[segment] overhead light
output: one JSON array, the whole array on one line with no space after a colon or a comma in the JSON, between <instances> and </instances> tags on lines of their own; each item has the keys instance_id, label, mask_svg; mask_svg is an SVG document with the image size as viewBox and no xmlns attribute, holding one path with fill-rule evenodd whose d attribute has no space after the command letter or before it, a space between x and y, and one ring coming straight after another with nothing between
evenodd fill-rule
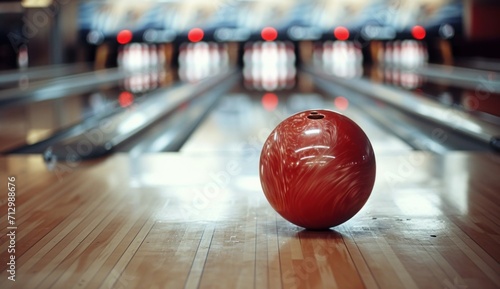
<instances>
[{"instance_id":1,"label":"overhead light","mask_svg":"<svg viewBox=\"0 0 500 289\"><path fill-rule=\"evenodd\" d=\"M121 44L126 44L133 40L133 33L129 30L121 30L117 35L117 42Z\"/></svg>"},{"instance_id":2,"label":"overhead light","mask_svg":"<svg viewBox=\"0 0 500 289\"><path fill-rule=\"evenodd\" d=\"M440 26L439 31L440 36L445 39L449 39L453 37L455 35L455 31L453 27L449 24L444 24Z\"/></svg>"},{"instance_id":3,"label":"overhead light","mask_svg":"<svg viewBox=\"0 0 500 289\"><path fill-rule=\"evenodd\" d=\"M415 39L420 40L424 39L426 35L426 31L424 27L417 25L416 24L411 30L412 35Z\"/></svg>"},{"instance_id":4,"label":"overhead light","mask_svg":"<svg viewBox=\"0 0 500 289\"><path fill-rule=\"evenodd\" d=\"M339 40L346 40L348 39L350 34L348 29L345 27L341 26L334 28L334 36Z\"/></svg>"},{"instance_id":5,"label":"overhead light","mask_svg":"<svg viewBox=\"0 0 500 289\"><path fill-rule=\"evenodd\" d=\"M202 40L204 36L204 31L200 28L192 28L188 33L188 37L189 41L194 42L198 42Z\"/></svg>"},{"instance_id":6,"label":"overhead light","mask_svg":"<svg viewBox=\"0 0 500 289\"><path fill-rule=\"evenodd\" d=\"M273 41L277 39L278 34L277 30L273 27L266 27L262 29L261 34L262 39L263 39L266 41Z\"/></svg>"},{"instance_id":7,"label":"overhead light","mask_svg":"<svg viewBox=\"0 0 500 289\"><path fill-rule=\"evenodd\" d=\"M53 0L22 0L21 4L22 4L23 7L28 8L41 8L50 6L52 4Z\"/></svg>"},{"instance_id":8,"label":"overhead light","mask_svg":"<svg viewBox=\"0 0 500 289\"><path fill-rule=\"evenodd\" d=\"M96 45L98 45L102 43L104 39L104 35L101 32L93 30L88 33L86 38L88 43Z\"/></svg>"}]
</instances>

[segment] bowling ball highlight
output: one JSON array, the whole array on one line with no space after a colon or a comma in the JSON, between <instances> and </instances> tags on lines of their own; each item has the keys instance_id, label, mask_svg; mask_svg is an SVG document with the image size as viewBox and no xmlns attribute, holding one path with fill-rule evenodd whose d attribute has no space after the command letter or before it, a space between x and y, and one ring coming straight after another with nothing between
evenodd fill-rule
<instances>
[{"instance_id":1,"label":"bowling ball highlight","mask_svg":"<svg viewBox=\"0 0 500 289\"><path fill-rule=\"evenodd\" d=\"M370 141L360 127L353 121L344 115L328 110L308 110L293 115L281 122L271 133L265 142L260 156L259 173L263 191L271 206L284 218L292 223L308 229L319 230L326 229L340 224L350 219L364 206L370 195L375 181L376 167L375 157Z\"/></svg>"}]
</instances>

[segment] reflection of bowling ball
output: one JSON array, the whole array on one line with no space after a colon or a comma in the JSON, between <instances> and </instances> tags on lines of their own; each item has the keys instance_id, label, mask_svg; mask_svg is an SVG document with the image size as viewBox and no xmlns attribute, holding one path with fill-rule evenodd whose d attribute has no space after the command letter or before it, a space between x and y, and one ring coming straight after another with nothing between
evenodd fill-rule
<instances>
[{"instance_id":1,"label":"reflection of bowling ball","mask_svg":"<svg viewBox=\"0 0 500 289\"><path fill-rule=\"evenodd\" d=\"M332 111L324 110L311 110L298 113L281 122L271 133L265 143L260 156L260 178L264 194L274 209L287 220L297 225L310 229L326 229L340 224L351 218L363 207L371 193L375 178L375 156L370 142L359 126L347 117Z\"/></svg>"}]
</instances>

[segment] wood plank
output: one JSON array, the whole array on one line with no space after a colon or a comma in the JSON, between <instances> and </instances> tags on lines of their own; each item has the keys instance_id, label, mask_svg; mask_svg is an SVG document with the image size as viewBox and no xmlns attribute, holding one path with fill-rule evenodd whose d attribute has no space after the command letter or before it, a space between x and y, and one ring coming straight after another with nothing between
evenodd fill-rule
<instances>
[{"instance_id":1,"label":"wood plank","mask_svg":"<svg viewBox=\"0 0 500 289\"><path fill-rule=\"evenodd\" d=\"M207 225L203 231L203 235L198 245L196 252L186 283L185 287L186 289L197 288L199 287L199 283L204 269L209 250L211 246L211 243L213 239L214 229L214 225Z\"/></svg>"},{"instance_id":2,"label":"wood plank","mask_svg":"<svg viewBox=\"0 0 500 289\"><path fill-rule=\"evenodd\" d=\"M487 288L500 288L499 241L500 199L497 193L500 189L497 173L500 169L500 157L479 153L453 153L442 157L414 152L397 156L384 156L377 160L379 173L373 193L365 207L351 220L329 231L318 232L304 230L286 221L271 208L261 191L256 175L257 159L183 154L158 154L135 158L120 154L99 161L80 163L60 179L54 171L48 171L41 158L34 156L18 156L0 157L0 176L16 174L19 190L16 202L18 222L16 245L16 283L7 279L7 250L0 251L0 288L190 288ZM227 168L232 161L239 166L238 173L230 175ZM10 240L2 233L0 243L4 249ZM2 200L0 211L5 212L8 204ZM6 194L5 188L0 188L0 194Z\"/></svg>"}]
</instances>

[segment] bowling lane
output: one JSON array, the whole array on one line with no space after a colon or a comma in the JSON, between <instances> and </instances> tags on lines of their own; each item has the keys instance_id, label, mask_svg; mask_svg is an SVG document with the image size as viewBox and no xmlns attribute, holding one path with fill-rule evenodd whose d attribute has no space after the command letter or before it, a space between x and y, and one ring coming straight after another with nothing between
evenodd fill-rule
<instances>
[{"instance_id":1,"label":"bowling lane","mask_svg":"<svg viewBox=\"0 0 500 289\"><path fill-rule=\"evenodd\" d=\"M455 65L461 67L474 69L478 69L490 71L500 72L500 60L496 59L477 57L472 57L470 58L466 58L460 59L455 62Z\"/></svg>"},{"instance_id":2,"label":"bowling lane","mask_svg":"<svg viewBox=\"0 0 500 289\"><path fill-rule=\"evenodd\" d=\"M182 87L186 88L182 94L193 93L200 83L226 73L230 68L228 56L228 47L223 44L199 42L194 44L180 45L178 67L174 66L169 59L170 52L165 45L149 45L138 43L133 43L119 48L117 58L118 67L81 74L81 78L71 76L51 79L37 86L33 85L26 90L16 89L8 89L0 92L0 128L5 128L0 134L0 140L6 138L0 146L0 153L39 153L44 151L51 145L75 137L96 126L103 121L119 115L127 115L127 112L139 108L144 108L144 103L156 102L154 95ZM157 103L156 108L161 107L180 96L175 92L176 96L167 97L167 102ZM27 114L31 117L20 117ZM45 114L51 116L44 119ZM6 111L2 116L1 111Z\"/></svg>"},{"instance_id":3,"label":"bowling lane","mask_svg":"<svg viewBox=\"0 0 500 289\"><path fill-rule=\"evenodd\" d=\"M499 101L500 85L497 72L491 71L475 70L441 65L427 64L426 55L416 54L411 44L406 50L398 50L397 55L385 52L379 54L385 57L380 61L381 65L363 66L361 48L350 42L344 43L338 41L315 49L312 66L305 68L326 80L381 101L398 107L407 114L428 122L431 126L423 127L423 131L429 131L436 127L444 128L454 136L454 141L447 141L451 150L476 150L497 149L497 136L500 131L500 105ZM390 54L387 60L385 54ZM463 138L464 134L470 138ZM419 42L409 42L415 44Z\"/></svg>"},{"instance_id":4,"label":"bowling lane","mask_svg":"<svg viewBox=\"0 0 500 289\"><path fill-rule=\"evenodd\" d=\"M247 89L240 84L235 86L221 99L219 103L185 143L180 151L184 153L225 155L227 154L244 155L255 149L260 150L266 138L274 127L281 121L293 113L308 109L330 109L340 112L353 119L366 133L371 141L377 155L408 152L413 148L389 132L380 127L364 114L360 108L350 103L347 98L332 91L326 92L314 86L311 78L305 74L298 74L298 89L270 92L266 92Z\"/></svg>"},{"instance_id":5,"label":"bowling lane","mask_svg":"<svg viewBox=\"0 0 500 289\"><path fill-rule=\"evenodd\" d=\"M335 90L323 91L305 74L299 74L296 89L271 92L248 89L241 83L229 89L178 153L139 154L119 153L100 159L75 163L60 162L50 171L39 156L29 155L0 156L0 167L4 167L7 175L15 175L19 192L19 229L18 276L31 276L15 283L7 281L7 264L1 265L0 288L67 288L69 284L78 284L86 288L288 288L358 288L446 288L454 285L465 288L498 288L498 241L490 232L497 232L499 199L494 193L500 188L496 176L500 162L497 156L486 153L461 152L439 155L416 151L369 120L357 106ZM292 113L309 108L326 108L340 111L355 120L368 133L377 155L377 180L371 197L362 210L348 222L324 232L303 230L285 220L272 209L262 192L257 172L258 158L264 139L279 121ZM2 238L0 244L6 245L8 238ZM0 209L6 211L7 202Z\"/></svg>"},{"instance_id":6,"label":"bowling lane","mask_svg":"<svg viewBox=\"0 0 500 289\"><path fill-rule=\"evenodd\" d=\"M39 101L35 99L10 106L0 106L0 153L15 150L27 146L31 146L51 138L56 138L63 134L68 133L79 128L86 128L99 121L143 101L149 92L171 85L176 76L175 70L165 71L148 71L141 73L131 74L111 83L106 83L94 87L90 84L86 91L78 93L62 92L59 97ZM44 89L49 91L56 91L59 86L55 84ZM43 94L43 89L34 90L33 94ZM83 81L75 76L71 81L76 82ZM61 79L55 78L53 82L62 83Z\"/></svg>"},{"instance_id":7,"label":"bowling lane","mask_svg":"<svg viewBox=\"0 0 500 289\"><path fill-rule=\"evenodd\" d=\"M387 85L407 90L414 93L420 97L428 98L436 101L446 106L453 107L462 111L473 113L478 117L491 122L500 123L500 82L498 81L500 74L490 71L491 72L478 71L475 76L467 78L467 82L463 82L449 81L449 78L455 78L454 73L455 67L448 67L447 73L452 76L443 78L434 77L420 73L420 70L397 67L375 67L365 70L364 76L378 82L382 82ZM433 70L432 74L438 74L443 73L444 67L440 67L437 71L426 67L427 70ZM474 71L469 73L474 76Z\"/></svg>"},{"instance_id":8,"label":"bowling lane","mask_svg":"<svg viewBox=\"0 0 500 289\"><path fill-rule=\"evenodd\" d=\"M498 62L491 61L490 66L477 68L460 67L460 62L455 66L428 64L428 58L427 45L422 42L405 40L401 41L388 42L373 53L375 58L380 65L363 66L363 55L359 46L353 42L329 41L315 47L313 63L316 68L320 68L325 72L334 76L353 79L362 77L413 92L422 97L426 97L464 111L471 112L484 119L490 120L494 119L490 115L500 117L500 75L498 71Z\"/></svg>"},{"instance_id":9,"label":"bowling lane","mask_svg":"<svg viewBox=\"0 0 500 289\"><path fill-rule=\"evenodd\" d=\"M91 71L92 67L90 63L81 63L77 64L71 64L47 66L5 71L0 72L0 89L17 88L27 88L34 82L36 82L51 79L57 77L72 75Z\"/></svg>"}]
</instances>

